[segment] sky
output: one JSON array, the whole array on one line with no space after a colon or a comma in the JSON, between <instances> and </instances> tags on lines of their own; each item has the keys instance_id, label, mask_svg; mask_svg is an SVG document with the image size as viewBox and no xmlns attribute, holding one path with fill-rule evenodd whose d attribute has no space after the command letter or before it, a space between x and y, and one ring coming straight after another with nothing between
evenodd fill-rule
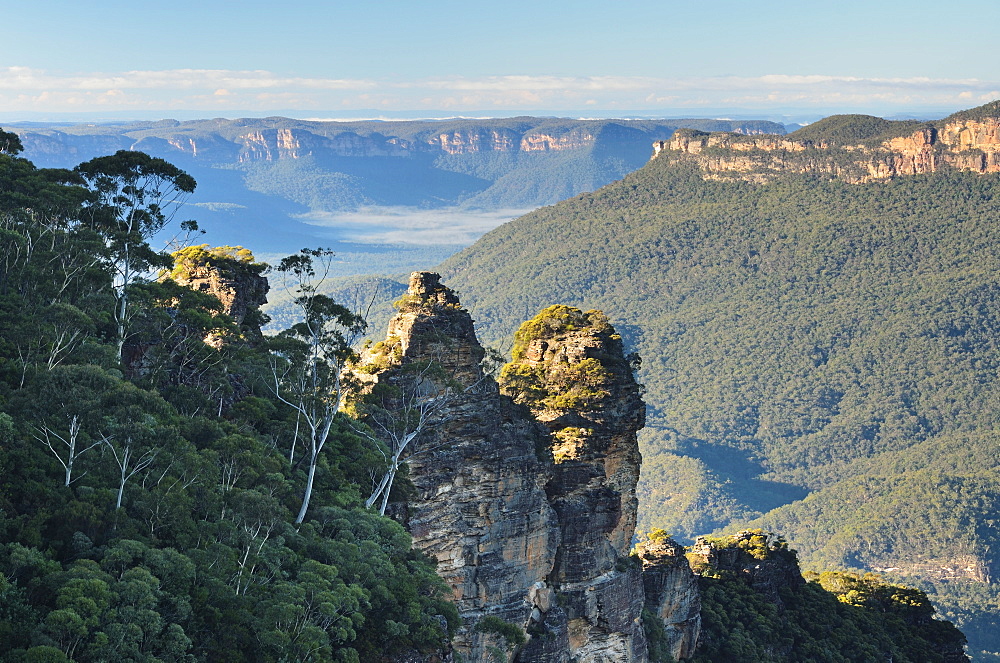
<instances>
[{"instance_id":1,"label":"sky","mask_svg":"<svg viewBox=\"0 0 1000 663\"><path fill-rule=\"evenodd\" d=\"M289 114L299 117L379 117L404 112L459 116L538 112L595 117L652 115L747 116L789 113L863 112L881 115L943 113L1000 99L1000 0L840 0L836 1L650 0L460 2L453 0L301 0L283 5L272 0L37 0L3 3L4 40L0 41L0 121L108 117L192 117Z\"/></svg>"}]
</instances>

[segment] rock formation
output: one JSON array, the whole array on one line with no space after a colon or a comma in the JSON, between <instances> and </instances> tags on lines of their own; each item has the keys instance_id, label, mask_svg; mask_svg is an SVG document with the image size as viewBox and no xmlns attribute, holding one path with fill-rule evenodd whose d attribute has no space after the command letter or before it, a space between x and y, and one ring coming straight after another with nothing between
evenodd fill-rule
<instances>
[{"instance_id":1,"label":"rock formation","mask_svg":"<svg viewBox=\"0 0 1000 663\"><path fill-rule=\"evenodd\" d=\"M269 286L267 278L261 274L267 265L255 262L250 251L241 247L221 247L211 248L207 244L184 248L174 254L175 268L169 275L179 284L197 291L209 293L218 298L222 306L221 312L230 316L256 339L261 335L259 321L248 319L249 314L258 312L260 306L266 303Z\"/></svg>"},{"instance_id":2,"label":"rock formation","mask_svg":"<svg viewBox=\"0 0 1000 663\"><path fill-rule=\"evenodd\" d=\"M691 550L690 561L695 569L711 568L715 571L729 572L743 579L758 593L775 605L784 607L780 594L782 588L805 584L795 555L780 536L760 530L744 530L728 537L722 547L706 537L699 537Z\"/></svg>"},{"instance_id":3,"label":"rock formation","mask_svg":"<svg viewBox=\"0 0 1000 663\"><path fill-rule=\"evenodd\" d=\"M490 648L509 649L518 643L508 642L487 616L514 626L522 634L536 609L553 607L548 581L560 536L554 513L544 493L549 474L538 449L544 448L545 431L509 399L500 395L492 379L479 367L484 353L475 336L471 319L452 292L440 285L436 274L415 273L386 340L363 353L361 365L382 367L371 376L375 384L391 384L402 391L419 391L441 402L434 414L434 423L421 432L406 457L415 493L407 497L401 518L413 536L414 546L437 560L439 573L451 588L464 625L453 645L468 662L488 660ZM432 364L439 368L429 380L420 367ZM537 605L527 602L530 591Z\"/></svg>"},{"instance_id":4,"label":"rock formation","mask_svg":"<svg viewBox=\"0 0 1000 663\"><path fill-rule=\"evenodd\" d=\"M414 490L394 512L413 535L414 546L436 559L439 572L451 588L464 624L453 644L468 663L490 660L498 649L521 663L644 663L648 658L641 617L646 601L643 566L654 569L650 586L655 593L652 603L676 635L676 652L690 652L697 638L696 582L688 567L661 561L652 550L643 562L629 556L637 506L634 490L640 461L635 433L644 423L644 405L619 338L603 314L562 307L549 308L519 331L514 361L502 371L503 393L480 366L484 353L475 336L471 319L453 292L440 284L438 274L413 273L408 294L401 300L385 341L365 350L357 372L374 395L381 386L390 386L398 422L407 419L405 403L421 401L433 414L414 440L406 458ZM675 588L687 598L672 596Z\"/></svg>"},{"instance_id":5,"label":"rock formation","mask_svg":"<svg viewBox=\"0 0 1000 663\"><path fill-rule=\"evenodd\" d=\"M551 435L552 477L546 491L558 517L562 541L552 574L565 603L569 626L569 650L580 660L641 660L645 655L645 642L640 619L643 604L640 569L620 563L627 559L635 529L637 505L635 491L641 460L635 434L645 423L645 404L623 353L621 340L602 313L595 311L585 313L567 306L552 306L522 326L515 339L514 361L504 369L500 379L505 393L529 407L536 419L544 423Z\"/></svg>"}]
</instances>

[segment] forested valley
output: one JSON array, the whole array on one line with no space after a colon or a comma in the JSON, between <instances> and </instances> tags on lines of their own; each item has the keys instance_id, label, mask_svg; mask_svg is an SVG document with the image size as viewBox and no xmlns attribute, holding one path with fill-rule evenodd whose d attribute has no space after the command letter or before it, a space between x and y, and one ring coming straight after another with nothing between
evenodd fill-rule
<instances>
[{"instance_id":1,"label":"forested valley","mask_svg":"<svg viewBox=\"0 0 1000 663\"><path fill-rule=\"evenodd\" d=\"M699 155L663 152L640 170L600 190L534 212L497 229L440 267L474 312L486 342L502 343L526 313L550 302L604 310L643 360L641 375L650 405L640 485L640 530L660 526L683 541L711 531L730 532L748 525L782 533L800 553L805 568L877 571L926 589L943 612L961 625L984 658L1000 650L997 519L1000 478L996 449L1000 399L997 380L1000 313L996 277L1000 264L1000 178L944 166L936 172L854 184L825 173L799 172L824 159L849 165L858 159L858 149L833 149L922 129L860 116L844 116L803 129L803 137L829 149L732 151L709 147ZM787 173L771 169L760 180L699 167L743 158L787 166ZM995 122L996 102L938 122Z\"/></svg>"}]
</instances>

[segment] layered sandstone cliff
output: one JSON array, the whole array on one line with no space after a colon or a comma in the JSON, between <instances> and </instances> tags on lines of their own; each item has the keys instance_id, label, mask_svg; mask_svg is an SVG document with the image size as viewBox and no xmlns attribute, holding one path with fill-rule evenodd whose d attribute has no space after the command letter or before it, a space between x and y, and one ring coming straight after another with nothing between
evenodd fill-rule
<instances>
[{"instance_id":1,"label":"layered sandstone cliff","mask_svg":"<svg viewBox=\"0 0 1000 663\"><path fill-rule=\"evenodd\" d=\"M470 316L435 274L415 272L385 341L365 350L359 370L370 394L391 393L397 421L407 418L407 403L422 403L426 417L405 457L414 489L394 511L412 534L414 546L436 559L439 572L450 587L464 624L453 645L466 662L493 660L498 652L522 663L644 663L648 658L641 617L644 606L661 615L675 637L677 654L692 651L697 638L696 578L679 557L666 563L651 552L648 561L629 556L635 525L635 488L640 461L635 433L644 423L644 405L618 336L602 314L555 306L525 325L519 336L514 362L502 372L503 393L479 365L484 353L475 336ZM644 586L644 566L650 569L650 598Z\"/></svg>"},{"instance_id":2,"label":"layered sandstone cliff","mask_svg":"<svg viewBox=\"0 0 1000 663\"><path fill-rule=\"evenodd\" d=\"M955 115L940 121L916 126L914 122L883 123L871 138L850 140L832 133L829 137L798 137L799 132L784 136L751 136L729 133L707 133L681 129L668 140L654 142L653 159L665 154L683 155L696 161L708 177L716 179L741 179L751 181L766 181L781 172L813 173L829 175L857 183L900 176L932 173L946 166L979 173L1000 173L1000 103L994 102L983 107ZM823 121L832 124L838 122L836 117Z\"/></svg>"}]
</instances>

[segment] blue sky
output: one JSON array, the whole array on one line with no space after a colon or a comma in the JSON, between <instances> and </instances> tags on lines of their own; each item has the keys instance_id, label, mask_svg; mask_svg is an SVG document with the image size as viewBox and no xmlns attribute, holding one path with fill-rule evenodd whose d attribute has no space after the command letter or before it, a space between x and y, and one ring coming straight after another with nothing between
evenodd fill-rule
<instances>
[{"instance_id":1,"label":"blue sky","mask_svg":"<svg viewBox=\"0 0 1000 663\"><path fill-rule=\"evenodd\" d=\"M0 119L60 113L177 114L182 111L225 116L229 110L259 114L296 110L304 117L325 112L362 116L410 110L435 110L456 113L540 111L610 116L623 113L671 111L690 114L866 111L878 114L955 110L1000 98L1000 4L997 0L786 2L643 0L554 2L510 0L500 3L375 0L352 2L303 0L285 5L260 1L36 0L4 7L5 38L0 45Z\"/></svg>"}]
</instances>

